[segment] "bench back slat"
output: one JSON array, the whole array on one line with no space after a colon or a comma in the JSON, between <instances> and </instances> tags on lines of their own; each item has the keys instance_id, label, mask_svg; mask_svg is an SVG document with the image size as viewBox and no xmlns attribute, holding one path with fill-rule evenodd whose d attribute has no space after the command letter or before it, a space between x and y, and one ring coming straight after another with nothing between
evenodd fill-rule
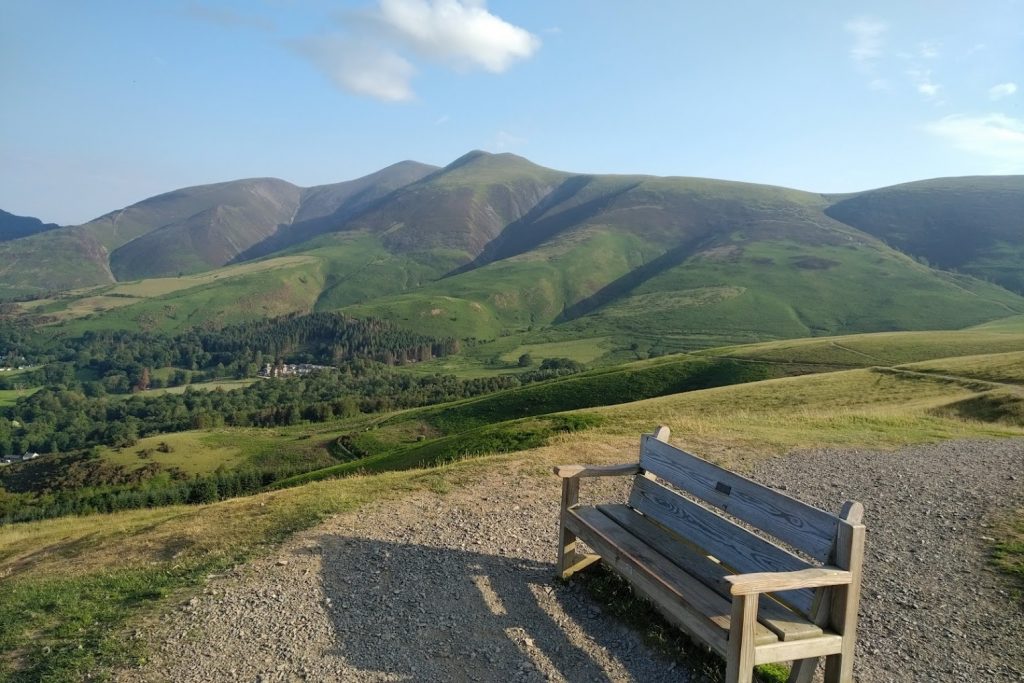
<instances>
[{"instance_id":1,"label":"bench back slat","mask_svg":"<svg viewBox=\"0 0 1024 683\"><path fill-rule=\"evenodd\" d=\"M646 471L773 536L822 562L828 562L835 542L838 525L836 516L773 490L672 446L649 435L644 435L641 442L640 465Z\"/></svg>"},{"instance_id":2,"label":"bench back slat","mask_svg":"<svg viewBox=\"0 0 1024 683\"><path fill-rule=\"evenodd\" d=\"M723 516L707 509L652 480L640 475L635 478L629 501L631 507L711 553L717 559L737 573L747 573L769 571L795 571L810 568L810 564L786 550L754 534ZM779 594L780 598L802 613L810 614L814 594L810 589Z\"/></svg>"}]
</instances>

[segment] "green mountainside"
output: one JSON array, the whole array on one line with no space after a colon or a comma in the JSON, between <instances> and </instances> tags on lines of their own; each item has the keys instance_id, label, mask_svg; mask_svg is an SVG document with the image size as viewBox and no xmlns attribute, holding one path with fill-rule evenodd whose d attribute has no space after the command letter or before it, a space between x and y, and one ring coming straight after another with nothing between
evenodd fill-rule
<instances>
[{"instance_id":1,"label":"green mountainside","mask_svg":"<svg viewBox=\"0 0 1024 683\"><path fill-rule=\"evenodd\" d=\"M861 193L842 199L825 211L829 216L876 236L898 249L944 269L954 269L991 281L1018 293L1024 292L1024 176L945 178L909 183Z\"/></svg>"},{"instance_id":2,"label":"green mountainside","mask_svg":"<svg viewBox=\"0 0 1024 683\"><path fill-rule=\"evenodd\" d=\"M603 337L665 351L773 339L875 331L960 328L1024 312L1018 281L1024 276L1022 213L1024 188L1020 177L944 178L836 198L772 186L694 178L573 174L544 168L515 155L471 152L442 169L406 161L355 181L303 189L278 180L260 179L189 188L150 199L87 224L0 243L0 291L16 294L103 285L25 306L25 312L78 331L95 328L179 329L297 311L336 310L381 317L425 333L486 340L512 337L525 344Z\"/></svg>"},{"instance_id":3,"label":"green mountainside","mask_svg":"<svg viewBox=\"0 0 1024 683\"><path fill-rule=\"evenodd\" d=\"M20 216L0 210L0 242L16 239L59 228L58 224L46 224L37 218Z\"/></svg>"}]
</instances>

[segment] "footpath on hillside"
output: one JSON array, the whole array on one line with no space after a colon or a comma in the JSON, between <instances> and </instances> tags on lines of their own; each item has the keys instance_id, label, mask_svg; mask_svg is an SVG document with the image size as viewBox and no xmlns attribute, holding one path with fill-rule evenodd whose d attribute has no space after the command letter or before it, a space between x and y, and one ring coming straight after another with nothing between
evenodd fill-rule
<instances>
[{"instance_id":1,"label":"footpath on hillside","mask_svg":"<svg viewBox=\"0 0 1024 683\"><path fill-rule=\"evenodd\" d=\"M423 493L339 516L290 540L279 552L209 581L205 593L153 620L139 636L148 639L153 654L145 667L118 672L115 679L124 683L151 681L697 681L701 675L667 660L644 645L640 635L608 615L578 583L561 584L552 577L559 487L555 477L537 477L529 463L520 463L442 495ZM1024 506L1024 440L942 443L889 452L826 450L804 452L758 463L752 477L826 509L836 510L846 497L864 502L869 536L856 668L860 683L903 681L1022 681L1024 671L1024 603L1005 578L989 569L990 523ZM584 498L613 499L624 495L626 481L585 482Z\"/></svg>"}]
</instances>

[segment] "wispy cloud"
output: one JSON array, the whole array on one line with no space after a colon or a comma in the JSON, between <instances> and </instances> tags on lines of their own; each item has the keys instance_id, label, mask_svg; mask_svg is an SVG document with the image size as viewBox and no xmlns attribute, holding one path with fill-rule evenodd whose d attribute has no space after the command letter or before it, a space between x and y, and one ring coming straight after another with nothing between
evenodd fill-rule
<instances>
[{"instance_id":1,"label":"wispy cloud","mask_svg":"<svg viewBox=\"0 0 1024 683\"><path fill-rule=\"evenodd\" d=\"M530 57L540 48L541 40L523 28L514 25L489 12L485 0L378 0L374 7L339 17L342 31L301 41L296 48L346 91L392 102L414 99L412 80L416 70L412 60L421 59L461 71L477 69L501 74L516 62Z\"/></svg>"},{"instance_id":2,"label":"wispy cloud","mask_svg":"<svg viewBox=\"0 0 1024 683\"><path fill-rule=\"evenodd\" d=\"M989 98L994 101L997 100L1014 95L1018 91L1018 86L1013 82L1005 82L992 86L989 90Z\"/></svg>"},{"instance_id":3,"label":"wispy cloud","mask_svg":"<svg viewBox=\"0 0 1024 683\"><path fill-rule=\"evenodd\" d=\"M935 101L939 98L943 86L933 81L931 70L914 67L907 70L907 74L910 78L916 91L927 99Z\"/></svg>"},{"instance_id":4,"label":"wispy cloud","mask_svg":"<svg viewBox=\"0 0 1024 683\"><path fill-rule=\"evenodd\" d=\"M415 73L415 67L400 55L370 41L358 39L338 39L334 37L322 36L308 39L296 45L296 49L316 66L338 87L357 94L369 96L385 102L400 102L415 99L410 81Z\"/></svg>"},{"instance_id":5,"label":"wispy cloud","mask_svg":"<svg viewBox=\"0 0 1024 683\"><path fill-rule=\"evenodd\" d=\"M855 64L868 69L882 55L883 37L889 28L888 24L878 19L870 17L861 17L848 21L845 25L845 29L853 38L853 43L848 54Z\"/></svg>"},{"instance_id":6,"label":"wispy cloud","mask_svg":"<svg viewBox=\"0 0 1024 683\"><path fill-rule=\"evenodd\" d=\"M925 125L926 131L946 141L956 149L992 160L995 164L993 171L1003 173L1012 173L1024 171L1024 120L1013 118L1000 113L992 113L978 116L951 115Z\"/></svg>"}]
</instances>

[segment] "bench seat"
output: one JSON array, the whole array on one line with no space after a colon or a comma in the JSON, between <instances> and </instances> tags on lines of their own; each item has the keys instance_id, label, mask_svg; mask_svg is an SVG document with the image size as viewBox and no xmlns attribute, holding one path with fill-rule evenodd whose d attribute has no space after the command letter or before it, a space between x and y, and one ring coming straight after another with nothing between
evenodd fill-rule
<instances>
[{"instance_id":1,"label":"bench seat","mask_svg":"<svg viewBox=\"0 0 1024 683\"><path fill-rule=\"evenodd\" d=\"M838 516L824 512L666 444L669 431L664 427L642 438L640 463L611 466L568 465L555 468L563 483L558 573L564 578L600 560L621 575L667 619L726 659L728 683L748 683L756 664L795 660L790 682L809 683L818 658L825 657L827 683L852 682L852 661L863 546L862 505L849 501ZM581 478L630 475L634 481L627 504L580 505L578 495ZM575 551L577 538L595 551L584 556Z\"/></svg>"},{"instance_id":2,"label":"bench seat","mask_svg":"<svg viewBox=\"0 0 1024 683\"><path fill-rule=\"evenodd\" d=\"M576 507L567 518L567 526L622 574L673 622L691 632L696 632L702 641L723 657L727 655L733 602L709 587L674 561L683 553L698 556L699 552L680 539L672 539L669 545L658 545L657 549L642 539L646 535L668 539L672 534L624 505ZM841 637L825 632L821 628L766 596L761 596L754 641L757 646L812 639L819 640L817 647L809 648L806 641L800 651L822 656L839 652ZM724 576L732 573L720 564L701 555L709 570Z\"/></svg>"}]
</instances>

